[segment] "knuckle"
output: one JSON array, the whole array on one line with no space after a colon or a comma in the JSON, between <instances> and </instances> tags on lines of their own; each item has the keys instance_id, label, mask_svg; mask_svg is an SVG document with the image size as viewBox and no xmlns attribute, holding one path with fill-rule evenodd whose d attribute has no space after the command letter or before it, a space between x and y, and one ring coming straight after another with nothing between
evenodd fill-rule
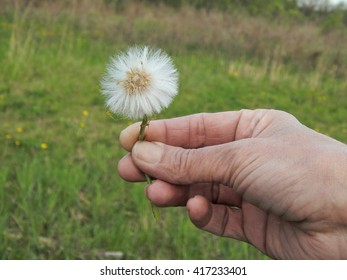
<instances>
[{"instance_id":1,"label":"knuckle","mask_svg":"<svg viewBox=\"0 0 347 280\"><path fill-rule=\"evenodd\" d=\"M189 146L192 147L202 147L205 145L206 141L206 134L207 134L205 121L206 123L207 114L205 113L199 113L201 114L197 114L191 119L190 119L188 128L189 130Z\"/></svg>"},{"instance_id":2,"label":"knuckle","mask_svg":"<svg viewBox=\"0 0 347 280\"><path fill-rule=\"evenodd\" d=\"M178 182L182 182L188 180L186 179L190 179L193 167L193 160L195 152L194 150L190 149L178 149L174 155L173 158L173 168L175 172L175 178Z\"/></svg>"}]
</instances>

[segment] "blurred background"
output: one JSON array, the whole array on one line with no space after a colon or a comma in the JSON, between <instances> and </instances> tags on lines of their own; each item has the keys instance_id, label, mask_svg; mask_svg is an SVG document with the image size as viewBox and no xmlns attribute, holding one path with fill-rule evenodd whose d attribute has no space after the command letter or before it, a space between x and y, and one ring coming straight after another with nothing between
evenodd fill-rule
<instances>
[{"instance_id":1,"label":"blurred background","mask_svg":"<svg viewBox=\"0 0 347 280\"><path fill-rule=\"evenodd\" d=\"M267 258L248 244L214 236L198 230L191 225L184 208L161 209L161 220L155 221L148 202L143 195L145 185L125 183L118 176L116 167L119 159L125 154L118 142L119 134L130 122L106 111L99 84L110 56L135 44L159 47L171 55L180 75L180 93L170 107L157 117L167 118L202 112L263 108L274 108L291 112L305 125L347 143L347 6L331 1L260 0L256 1L240 0L171 0L128 1L124 0L46 0L0 0L0 259L104 259L111 258L134 259L262 259Z\"/></svg>"}]
</instances>

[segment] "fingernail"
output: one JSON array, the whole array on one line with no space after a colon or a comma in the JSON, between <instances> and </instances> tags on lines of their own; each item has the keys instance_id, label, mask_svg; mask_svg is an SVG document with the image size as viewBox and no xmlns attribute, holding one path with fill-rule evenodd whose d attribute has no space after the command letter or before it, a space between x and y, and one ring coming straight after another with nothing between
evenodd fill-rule
<instances>
[{"instance_id":1,"label":"fingernail","mask_svg":"<svg viewBox=\"0 0 347 280\"><path fill-rule=\"evenodd\" d=\"M154 142L140 141L133 146L132 153L134 157L147 163L152 164L158 163L161 159L163 152L163 147L159 144Z\"/></svg>"}]
</instances>

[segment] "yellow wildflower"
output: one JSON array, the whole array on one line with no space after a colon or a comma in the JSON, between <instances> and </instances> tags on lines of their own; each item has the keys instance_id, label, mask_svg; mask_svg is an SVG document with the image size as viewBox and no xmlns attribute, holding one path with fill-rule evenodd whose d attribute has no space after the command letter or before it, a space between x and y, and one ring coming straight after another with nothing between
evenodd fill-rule
<instances>
[{"instance_id":1,"label":"yellow wildflower","mask_svg":"<svg viewBox=\"0 0 347 280\"><path fill-rule=\"evenodd\" d=\"M41 149L44 150L45 150L49 147L48 146L46 143L42 143L41 145Z\"/></svg>"},{"instance_id":2,"label":"yellow wildflower","mask_svg":"<svg viewBox=\"0 0 347 280\"><path fill-rule=\"evenodd\" d=\"M229 76L234 78L238 78L240 75L236 68L235 68L231 65L230 64L228 71Z\"/></svg>"},{"instance_id":3,"label":"yellow wildflower","mask_svg":"<svg viewBox=\"0 0 347 280\"><path fill-rule=\"evenodd\" d=\"M18 140L16 140L15 143L16 146L20 146L20 141Z\"/></svg>"},{"instance_id":4,"label":"yellow wildflower","mask_svg":"<svg viewBox=\"0 0 347 280\"><path fill-rule=\"evenodd\" d=\"M79 128L84 128L85 127L85 123L84 122L80 122L79 126L81 127Z\"/></svg>"},{"instance_id":5,"label":"yellow wildflower","mask_svg":"<svg viewBox=\"0 0 347 280\"><path fill-rule=\"evenodd\" d=\"M7 139L8 140L12 139L12 135L8 133L5 135L6 140Z\"/></svg>"},{"instance_id":6,"label":"yellow wildflower","mask_svg":"<svg viewBox=\"0 0 347 280\"><path fill-rule=\"evenodd\" d=\"M83 110L82 112L83 116L87 117L89 114L90 113L86 110Z\"/></svg>"},{"instance_id":7,"label":"yellow wildflower","mask_svg":"<svg viewBox=\"0 0 347 280\"><path fill-rule=\"evenodd\" d=\"M16 129L17 133L22 133L23 132L23 128L21 127L17 127Z\"/></svg>"}]
</instances>

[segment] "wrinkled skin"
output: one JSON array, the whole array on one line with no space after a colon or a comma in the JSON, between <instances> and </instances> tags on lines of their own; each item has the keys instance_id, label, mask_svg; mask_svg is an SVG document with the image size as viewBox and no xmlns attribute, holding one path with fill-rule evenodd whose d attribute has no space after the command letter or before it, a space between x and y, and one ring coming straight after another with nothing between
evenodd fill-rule
<instances>
[{"instance_id":1,"label":"wrinkled skin","mask_svg":"<svg viewBox=\"0 0 347 280\"><path fill-rule=\"evenodd\" d=\"M210 114L199 114L173 119L152 121L146 132L147 141L137 142L139 124L131 125L121 133L120 140L123 147L130 152L119 162L118 171L121 177L128 181L144 181L144 172L157 179L146 189L147 198L159 207L186 206L191 220L198 228L215 234L248 242L272 258L283 259L347 259L347 145L309 129L288 113L272 110L243 110L238 112L226 112Z\"/></svg>"}]
</instances>

